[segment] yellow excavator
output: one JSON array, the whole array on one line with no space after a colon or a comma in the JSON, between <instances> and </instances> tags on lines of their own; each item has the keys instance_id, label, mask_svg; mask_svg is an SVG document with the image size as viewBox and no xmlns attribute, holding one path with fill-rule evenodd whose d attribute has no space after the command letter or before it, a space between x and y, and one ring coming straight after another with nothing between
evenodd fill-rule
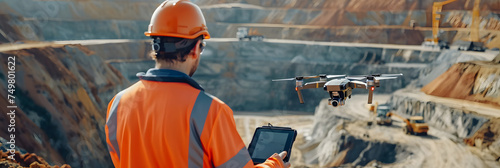
<instances>
[{"instance_id":1,"label":"yellow excavator","mask_svg":"<svg viewBox=\"0 0 500 168\"><path fill-rule=\"evenodd\" d=\"M403 132L405 132L405 134L422 135L427 135L427 133L429 129L428 124L424 121L422 116L412 116L409 118L405 118L391 112L390 112L386 114L389 117L394 116L403 120L406 124L407 125L403 126Z\"/></svg>"},{"instance_id":2,"label":"yellow excavator","mask_svg":"<svg viewBox=\"0 0 500 168\"><path fill-rule=\"evenodd\" d=\"M425 47L433 47L431 48L439 47L439 49L449 49L449 45L447 42L439 40L438 36L440 20L442 15L441 10L442 12L442 7L447 4L448 4L453 2L457 0L446 0L448 1L438 2L434 2L433 4L432 17L432 37L430 38L425 38L425 39L422 45Z\"/></svg>"},{"instance_id":3,"label":"yellow excavator","mask_svg":"<svg viewBox=\"0 0 500 168\"><path fill-rule=\"evenodd\" d=\"M459 50L473 51L484 52L486 49L483 42L480 41L479 31L480 19L480 1L482 0L475 0L472 12L472 18L470 26L470 36L468 40L459 44Z\"/></svg>"},{"instance_id":4,"label":"yellow excavator","mask_svg":"<svg viewBox=\"0 0 500 168\"><path fill-rule=\"evenodd\" d=\"M472 21L470 25L470 39L465 41L458 42L457 45L459 50L476 51L484 52L485 50L484 44L480 41L479 37L480 11L480 0L475 0L473 9L472 14ZM422 45L425 47L437 48L442 49L449 49L449 45L448 42L440 40L438 37L439 31L440 20L442 16L442 7L447 4L451 3L458 0L449 0L441 2L433 2L432 19L432 38L425 38L425 39Z\"/></svg>"}]
</instances>

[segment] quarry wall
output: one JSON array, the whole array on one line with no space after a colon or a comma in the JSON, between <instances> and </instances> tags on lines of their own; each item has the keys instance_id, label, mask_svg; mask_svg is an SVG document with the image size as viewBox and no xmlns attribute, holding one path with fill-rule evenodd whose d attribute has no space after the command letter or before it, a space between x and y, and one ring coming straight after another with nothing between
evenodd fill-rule
<instances>
[{"instance_id":1,"label":"quarry wall","mask_svg":"<svg viewBox=\"0 0 500 168\"><path fill-rule=\"evenodd\" d=\"M407 0L375 1L371 0L339 1L311 0L307 1L285 0L273 1L233 0L228 1L193 1L202 7L212 37L219 38L235 37L235 33L238 27L243 26L255 28L268 38L288 39L316 41L331 41L420 45L426 37L431 37L431 16L432 0ZM66 1L50 0L46 1L26 0L0 1L0 18L5 21L0 23L1 33L0 42L35 41L98 39L148 39L143 34L147 29L152 12L162 1L158 0L139 1L133 0L120 1L108 0ZM442 31L440 38L446 41L451 42L468 38L471 19L472 1L460 0L443 7ZM500 10L500 3L493 0L483 0L480 6L481 12L480 36L482 41L486 43L489 48L500 48L500 42L498 30L500 30L500 18L496 15ZM409 25L412 19L415 24L415 29Z\"/></svg>"}]
</instances>

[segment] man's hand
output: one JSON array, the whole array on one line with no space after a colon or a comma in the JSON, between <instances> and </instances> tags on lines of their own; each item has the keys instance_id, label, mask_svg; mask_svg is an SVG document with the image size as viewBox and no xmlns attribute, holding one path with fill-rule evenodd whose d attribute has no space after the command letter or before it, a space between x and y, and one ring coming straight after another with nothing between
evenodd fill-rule
<instances>
[{"instance_id":1,"label":"man's hand","mask_svg":"<svg viewBox=\"0 0 500 168\"><path fill-rule=\"evenodd\" d=\"M291 165L289 162L285 163L283 161L284 158L286 157L287 153L288 152L284 151L279 154L275 153L271 156L263 163L256 165L255 166L255 167L260 168L281 168L281 167L285 168L289 168Z\"/></svg>"},{"instance_id":2,"label":"man's hand","mask_svg":"<svg viewBox=\"0 0 500 168\"><path fill-rule=\"evenodd\" d=\"M289 168L291 165L289 162L283 163L284 158L286 157L287 153L288 152L284 151L279 154L279 155L275 153L276 154L272 154L274 155L270 157L272 157L276 155L277 155L276 159L277 159L283 164L285 168Z\"/></svg>"},{"instance_id":3,"label":"man's hand","mask_svg":"<svg viewBox=\"0 0 500 168\"><path fill-rule=\"evenodd\" d=\"M281 167L285 168L289 168L291 164L289 162L285 163L283 161L284 158L286 157L287 153L288 152L284 151L279 154L275 153L271 156L262 164L257 165L257 167L261 167L274 168L281 168Z\"/></svg>"}]
</instances>

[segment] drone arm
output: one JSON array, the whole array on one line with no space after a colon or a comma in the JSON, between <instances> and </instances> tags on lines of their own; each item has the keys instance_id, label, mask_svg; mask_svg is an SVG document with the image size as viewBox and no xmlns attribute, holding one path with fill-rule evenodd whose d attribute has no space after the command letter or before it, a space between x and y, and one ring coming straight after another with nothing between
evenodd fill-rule
<instances>
[{"instance_id":1,"label":"drone arm","mask_svg":"<svg viewBox=\"0 0 500 168\"><path fill-rule=\"evenodd\" d=\"M351 88L361 88L365 89L367 88L367 84L365 82L357 81L350 81L350 84Z\"/></svg>"},{"instance_id":2,"label":"drone arm","mask_svg":"<svg viewBox=\"0 0 500 168\"><path fill-rule=\"evenodd\" d=\"M322 88L324 86L325 82L321 81L317 82L314 82L306 83L303 87L302 89L306 89L317 88Z\"/></svg>"},{"instance_id":3,"label":"drone arm","mask_svg":"<svg viewBox=\"0 0 500 168\"><path fill-rule=\"evenodd\" d=\"M303 104L304 103L303 98L301 91L303 88L301 87L296 87L296 89L299 99L300 103Z\"/></svg>"},{"instance_id":4,"label":"drone arm","mask_svg":"<svg viewBox=\"0 0 500 168\"><path fill-rule=\"evenodd\" d=\"M373 86L367 89L369 89L368 102L368 104L372 104L372 102L374 87Z\"/></svg>"}]
</instances>

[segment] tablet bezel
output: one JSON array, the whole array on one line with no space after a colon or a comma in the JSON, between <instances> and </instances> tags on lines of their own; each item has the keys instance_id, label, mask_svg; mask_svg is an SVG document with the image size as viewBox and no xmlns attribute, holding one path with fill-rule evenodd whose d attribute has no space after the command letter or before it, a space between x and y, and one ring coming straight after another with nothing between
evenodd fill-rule
<instances>
[{"instance_id":1,"label":"tablet bezel","mask_svg":"<svg viewBox=\"0 0 500 168\"><path fill-rule=\"evenodd\" d=\"M266 127L261 127L257 128L254 134L251 142L248 149L250 155L252 160L253 160L254 164L262 163L266 161L267 158L261 159L263 158L253 158L252 156L255 148L257 144L258 137L259 137L261 132L265 131L267 132L271 132L288 133L287 141L283 150L287 149L287 155L284 159L283 158L284 162L288 162L291 154L291 150L296 137L296 130L290 129L292 128L280 127L270 127L264 126Z\"/></svg>"}]
</instances>

